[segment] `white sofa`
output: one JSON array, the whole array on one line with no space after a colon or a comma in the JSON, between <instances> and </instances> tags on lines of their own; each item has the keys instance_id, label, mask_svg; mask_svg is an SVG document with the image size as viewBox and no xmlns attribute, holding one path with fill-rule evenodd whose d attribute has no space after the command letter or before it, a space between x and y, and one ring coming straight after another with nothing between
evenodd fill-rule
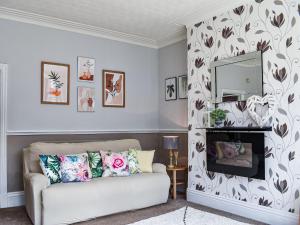
<instances>
[{"instance_id":1,"label":"white sofa","mask_svg":"<svg viewBox=\"0 0 300 225\"><path fill-rule=\"evenodd\" d=\"M167 202L170 184L170 180L166 172L165 166L161 164L153 164L153 173L146 173L125 177L118 177L96 178L89 182L79 183L62 183L49 185L47 177L43 175L40 167L38 158L39 154L65 154L82 153L87 151L102 150L108 150L117 151L126 150L131 147L140 149L140 143L136 140L132 139L122 140L95 142L73 143L34 143L24 150L23 161L24 159L24 187L26 207L27 212L34 225L48 225L69 224L115 213L147 207Z\"/></svg>"}]
</instances>

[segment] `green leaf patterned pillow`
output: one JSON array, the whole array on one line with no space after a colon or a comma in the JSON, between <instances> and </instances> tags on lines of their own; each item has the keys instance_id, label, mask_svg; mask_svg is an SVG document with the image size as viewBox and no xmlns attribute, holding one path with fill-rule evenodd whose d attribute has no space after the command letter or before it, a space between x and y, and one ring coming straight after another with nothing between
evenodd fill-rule
<instances>
[{"instance_id":1,"label":"green leaf patterned pillow","mask_svg":"<svg viewBox=\"0 0 300 225\"><path fill-rule=\"evenodd\" d=\"M92 174L92 178L102 177L103 172L102 158L100 152L92 152L88 151L88 156L89 164Z\"/></svg>"},{"instance_id":2,"label":"green leaf patterned pillow","mask_svg":"<svg viewBox=\"0 0 300 225\"><path fill-rule=\"evenodd\" d=\"M56 155L39 155L40 163L40 165L45 176L47 176L49 180L50 184L60 183L61 182L60 165L59 157Z\"/></svg>"},{"instance_id":3,"label":"green leaf patterned pillow","mask_svg":"<svg viewBox=\"0 0 300 225\"><path fill-rule=\"evenodd\" d=\"M129 149L128 152L128 156L129 170L130 174L137 174L142 172L139 167L139 163L137 157L137 150L135 149Z\"/></svg>"}]
</instances>

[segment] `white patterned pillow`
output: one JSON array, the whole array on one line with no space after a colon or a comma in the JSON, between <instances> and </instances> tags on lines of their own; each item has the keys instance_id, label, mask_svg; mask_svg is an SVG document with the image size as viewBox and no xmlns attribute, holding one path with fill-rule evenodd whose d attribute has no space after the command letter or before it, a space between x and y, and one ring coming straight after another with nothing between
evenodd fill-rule
<instances>
[{"instance_id":1,"label":"white patterned pillow","mask_svg":"<svg viewBox=\"0 0 300 225\"><path fill-rule=\"evenodd\" d=\"M102 158L103 163L103 167L104 171L102 175L103 177L116 176L129 176L129 167L127 158L128 156L128 152L119 152L119 153L108 151L109 152L104 151L100 151Z\"/></svg>"}]
</instances>

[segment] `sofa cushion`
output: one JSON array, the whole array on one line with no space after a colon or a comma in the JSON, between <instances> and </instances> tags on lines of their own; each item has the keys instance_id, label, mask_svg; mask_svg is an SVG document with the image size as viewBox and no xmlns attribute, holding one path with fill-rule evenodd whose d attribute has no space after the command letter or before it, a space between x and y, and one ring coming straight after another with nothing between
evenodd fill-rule
<instances>
[{"instance_id":1,"label":"sofa cushion","mask_svg":"<svg viewBox=\"0 0 300 225\"><path fill-rule=\"evenodd\" d=\"M68 155L63 155L59 156L60 161L61 175L61 179L63 183L74 182L81 182L90 181L92 175L90 170L88 158L88 154L86 153L82 153L84 154Z\"/></svg>"},{"instance_id":2,"label":"sofa cushion","mask_svg":"<svg viewBox=\"0 0 300 225\"><path fill-rule=\"evenodd\" d=\"M139 167L142 172L147 172L152 173L152 166L155 150L147 151L139 151L138 149L137 154L137 159L139 163Z\"/></svg>"},{"instance_id":3,"label":"sofa cushion","mask_svg":"<svg viewBox=\"0 0 300 225\"><path fill-rule=\"evenodd\" d=\"M81 183L70 183L66 184L62 183L52 185L42 191L43 205L43 225L58 224L68 224L90 219L97 217L125 211L138 209L166 202L168 198L168 193L170 182L170 180L167 174L155 173L148 173L144 174L139 174L126 177L115 177L95 178L89 182Z\"/></svg>"},{"instance_id":4,"label":"sofa cushion","mask_svg":"<svg viewBox=\"0 0 300 225\"><path fill-rule=\"evenodd\" d=\"M128 152L128 158L129 170L130 174L137 174L142 172L140 168L139 167L139 163L137 157L137 150L135 149L129 149Z\"/></svg>"},{"instance_id":5,"label":"sofa cushion","mask_svg":"<svg viewBox=\"0 0 300 225\"><path fill-rule=\"evenodd\" d=\"M56 155L39 155L40 161L40 165L42 169L44 175L47 176L48 179L50 184L59 183L61 182L60 165L59 157Z\"/></svg>"},{"instance_id":6,"label":"sofa cushion","mask_svg":"<svg viewBox=\"0 0 300 225\"><path fill-rule=\"evenodd\" d=\"M118 152L120 153L115 152L107 151L109 152L101 151L100 151L103 161L103 169L104 167L103 177L116 176L129 176L129 168L128 161L127 156L128 158L128 152Z\"/></svg>"},{"instance_id":7,"label":"sofa cushion","mask_svg":"<svg viewBox=\"0 0 300 225\"><path fill-rule=\"evenodd\" d=\"M91 168L92 178L94 178L101 177L103 173L103 168L102 159L101 155L99 151L92 152L88 151L88 155L90 170Z\"/></svg>"},{"instance_id":8,"label":"sofa cushion","mask_svg":"<svg viewBox=\"0 0 300 225\"><path fill-rule=\"evenodd\" d=\"M41 142L33 143L24 151L24 161L25 171L32 172L37 172L41 173L42 172L41 168L39 164L39 155L42 154L52 155L71 154L76 154L83 153L89 151L97 151L101 150L108 151L108 150L115 151L120 151L120 149L126 149L132 148L141 149L139 141L135 139L125 139L123 140L103 141L93 142L71 143L45 143Z\"/></svg>"}]
</instances>

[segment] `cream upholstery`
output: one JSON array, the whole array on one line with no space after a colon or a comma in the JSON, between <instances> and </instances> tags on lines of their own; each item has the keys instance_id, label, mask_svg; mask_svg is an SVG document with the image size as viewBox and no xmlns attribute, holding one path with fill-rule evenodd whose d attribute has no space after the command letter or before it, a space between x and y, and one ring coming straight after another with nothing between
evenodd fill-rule
<instances>
[{"instance_id":1,"label":"cream upholstery","mask_svg":"<svg viewBox=\"0 0 300 225\"><path fill-rule=\"evenodd\" d=\"M130 148L136 148L140 149L140 145L137 140L130 139L125 140L98 142L72 143L34 143L24 150L24 189L25 193L26 209L30 218L35 225L46 225L69 224L97 217L119 212L141 208L163 203L167 202L170 182L165 166L161 164L153 164L153 173L147 173L135 175L128 177L113 177L93 179L91 182L48 185L48 180L41 172L39 164L38 155L42 153L47 154L64 154L81 153L90 150L108 150L117 151L126 150Z\"/></svg>"}]
</instances>

